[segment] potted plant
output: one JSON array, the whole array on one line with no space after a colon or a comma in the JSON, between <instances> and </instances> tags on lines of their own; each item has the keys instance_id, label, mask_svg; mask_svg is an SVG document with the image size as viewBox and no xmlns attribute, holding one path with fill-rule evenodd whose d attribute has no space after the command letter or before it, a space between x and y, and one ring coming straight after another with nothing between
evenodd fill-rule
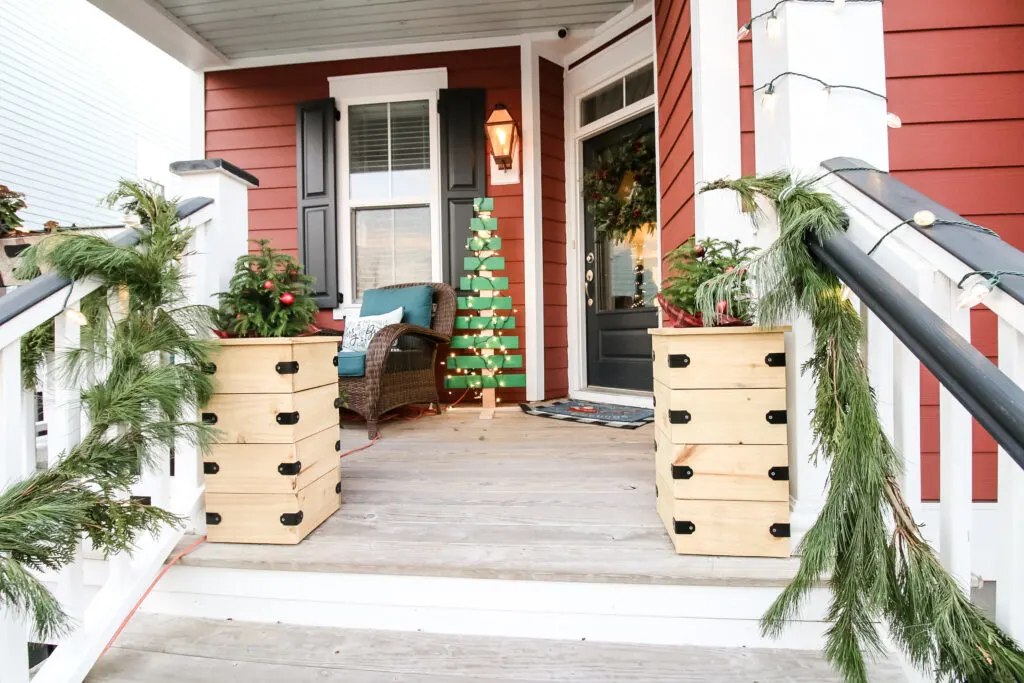
<instances>
[{"instance_id":1,"label":"potted plant","mask_svg":"<svg viewBox=\"0 0 1024 683\"><path fill-rule=\"evenodd\" d=\"M313 320L318 309L310 294L312 279L292 257L277 250L265 240L256 242L259 251L238 257L228 291L219 294L219 348L209 369L214 375L216 393L204 409L203 419L219 430L205 463L208 540L215 542L297 543L338 509L340 502L338 392L336 364L337 337L313 335Z\"/></svg>"},{"instance_id":2,"label":"potted plant","mask_svg":"<svg viewBox=\"0 0 1024 683\"><path fill-rule=\"evenodd\" d=\"M665 321L673 327L702 327L705 323L697 305L697 292L701 285L724 273L732 272L738 268L758 250L754 247L744 247L738 242L728 242L711 238L698 241L691 238L665 256L669 274L656 298L663 309ZM749 303L749 283L746 277L741 277L737 284L740 290L730 302L723 298L717 306L718 319L711 323L716 326L751 325L751 309Z\"/></svg>"},{"instance_id":3,"label":"potted plant","mask_svg":"<svg viewBox=\"0 0 1024 683\"><path fill-rule=\"evenodd\" d=\"M686 554L788 557L788 470L785 351L782 329L769 330L752 326L751 284L742 266L757 249L715 239L691 239L667 255L669 273L658 296L668 327L651 330L655 386L657 508L678 553ZM730 292L719 292L711 319L698 306L701 289L724 273L736 273L727 280Z\"/></svg>"}]
</instances>

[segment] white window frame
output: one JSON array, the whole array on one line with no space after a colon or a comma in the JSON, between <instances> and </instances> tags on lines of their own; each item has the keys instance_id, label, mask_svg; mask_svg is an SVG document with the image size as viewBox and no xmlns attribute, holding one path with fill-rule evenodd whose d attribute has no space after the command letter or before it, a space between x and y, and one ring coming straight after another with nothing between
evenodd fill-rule
<instances>
[{"instance_id":1,"label":"white window frame","mask_svg":"<svg viewBox=\"0 0 1024 683\"><path fill-rule=\"evenodd\" d=\"M335 308L333 316L336 320L349 315L358 315L361 302L356 300L355 265L355 240L352 214L354 209L386 205L379 201L353 202L349 196L348 107L355 105L421 100L428 100L430 147L430 196L394 197L385 204L430 205L431 265L432 281L440 281L443 277L442 268L444 247L441 224L439 121L437 106L439 91L447 87L447 68L427 69L332 77L328 78L330 96L334 98L340 117L336 125L338 213L337 217L338 237L339 290L342 294L344 303Z\"/></svg>"}]
</instances>

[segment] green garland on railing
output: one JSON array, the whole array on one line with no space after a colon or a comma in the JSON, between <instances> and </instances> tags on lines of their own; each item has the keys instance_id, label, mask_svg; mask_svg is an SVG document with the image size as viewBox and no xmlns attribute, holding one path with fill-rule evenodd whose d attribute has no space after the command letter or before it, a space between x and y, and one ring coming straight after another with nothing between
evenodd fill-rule
<instances>
[{"instance_id":1,"label":"green garland on railing","mask_svg":"<svg viewBox=\"0 0 1024 683\"><path fill-rule=\"evenodd\" d=\"M832 594L825 656L847 681L867 681L866 659L883 652L882 623L911 662L923 671L932 670L941 681L1024 681L1024 651L977 608L941 565L933 549L926 542L900 492L901 461L880 422L861 349L866 327L855 309L842 294L839 278L812 256L807 246L809 240L822 241L848 228L848 216L830 194L814 190L812 181L794 179L785 172L771 175L713 182L701 191L731 189L738 193L745 211L758 218L758 198L769 201L777 213L780 233L773 245L752 258L746 266L755 287L756 320L765 327L783 324L797 311L808 316L813 327L814 353L804 367L817 383L811 426L817 446L813 458L829 467L829 486L821 514L800 543L801 564L796 576L762 618L763 633L776 637L797 614L809 591L824 577ZM736 291L737 271L711 280L697 294L706 320L713 320L716 304Z\"/></svg>"},{"instance_id":2,"label":"green garland on railing","mask_svg":"<svg viewBox=\"0 0 1024 683\"><path fill-rule=\"evenodd\" d=\"M210 428L187 419L189 409L205 404L212 392L211 376L201 371L211 352L209 308L189 305L183 287L186 277L181 261L194 230L178 223L175 204L141 184L124 180L106 200L140 217L139 244L123 248L96 236L68 233L49 237L23 253L20 277L36 277L41 262L70 279L96 278L102 283L101 289L81 302L89 324L81 328L81 346L58 359L64 383L82 387L81 402L90 427L81 440L51 468L13 484L0 493L0 603L28 617L42 638L60 634L71 626L59 603L32 572L61 569L74 559L78 543L84 535L95 548L107 554L133 551L142 536L179 522L172 513L130 499L131 488L157 449L188 441L202 447L209 441ZM123 302L119 299L117 315L111 310L106 292L126 292Z\"/></svg>"}]
</instances>

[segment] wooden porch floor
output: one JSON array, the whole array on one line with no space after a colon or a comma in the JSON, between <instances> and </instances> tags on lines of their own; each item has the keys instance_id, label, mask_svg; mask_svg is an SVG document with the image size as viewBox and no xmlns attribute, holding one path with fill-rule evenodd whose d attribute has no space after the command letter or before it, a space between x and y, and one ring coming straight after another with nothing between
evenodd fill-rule
<instances>
[{"instance_id":1,"label":"wooden porch floor","mask_svg":"<svg viewBox=\"0 0 1024 683\"><path fill-rule=\"evenodd\" d=\"M624 430L527 416L516 409L500 409L493 421L480 420L475 409L456 409L441 415L385 423L381 438L373 447L342 459L342 509L298 546L204 544L181 561L185 565L257 569L537 580L678 584L782 585L792 577L798 560L742 558L684 557L676 555L654 508L653 426ZM354 448L366 442L362 427L354 424L343 431L343 448Z\"/></svg>"}]
</instances>

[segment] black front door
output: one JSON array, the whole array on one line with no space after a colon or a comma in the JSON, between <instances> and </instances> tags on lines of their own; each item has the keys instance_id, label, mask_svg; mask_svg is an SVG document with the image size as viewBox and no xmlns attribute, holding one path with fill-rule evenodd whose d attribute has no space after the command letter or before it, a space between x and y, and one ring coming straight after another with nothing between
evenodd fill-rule
<instances>
[{"instance_id":1,"label":"black front door","mask_svg":"<svg viewBox=\"0 0 1024 683\"><path fill-rule=\"evenodd\" d=\"M639 235L628 243L596 238L593 219L584 202L585 240L584 285L586 313L587 365L587 382L590 387L651 391L653 387L650 338L646 331L658 325L655 297L657 290L656 275L659 259L656 233ZM583 143L583 162L585 169L604 151L622 143L655 132L654 115L648 114L587 140Z\"/></svg>"}]
</instances>

